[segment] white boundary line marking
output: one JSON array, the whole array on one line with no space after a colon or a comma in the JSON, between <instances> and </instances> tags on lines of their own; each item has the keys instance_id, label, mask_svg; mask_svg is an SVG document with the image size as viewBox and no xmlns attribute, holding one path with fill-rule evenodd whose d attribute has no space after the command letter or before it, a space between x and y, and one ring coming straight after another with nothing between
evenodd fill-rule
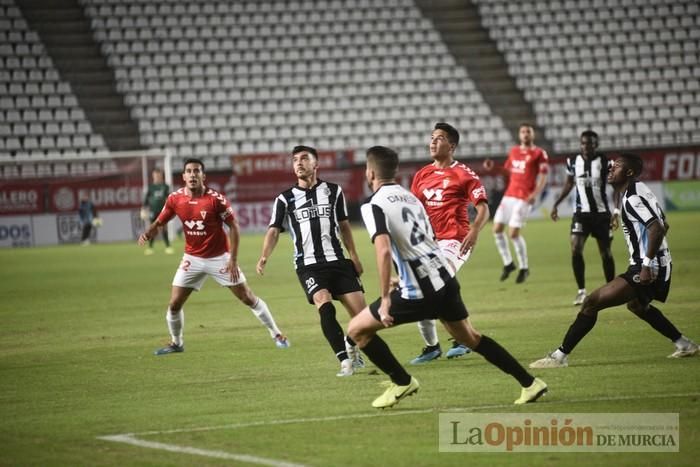
<instances>
[{"instance_id":1,"label":"white boundary line marking","mask_svg":"<svg viewBox=\"0 0 700 467\"><path fill-rule=\"evenodd\" d=\"M224 451L209 450L150 441L139 439L138 436L156 435L237 429L260 426L270 426L368 418L411 415L438 412L451 412L485 410L505 408L512 408L513 404L495 404L457 408L435 408L412 410L407 410L399 412L380 412L320 417L301 418L251 422L213 426L176 429L135 433L127 433L114 435L98 436L97 439L128 444L141 447L222 459L232 460L276 467L306 467L301 464L242 454L229 453ZM700 392L689 393L655 394L631 396L617 396L562 400L548 401L541 405L545 407L556 404L637 400L690 397L700 396Z\"/></svg>"},{"instance_id":2,"label":"white boundary line marking","mask_svg":"<svg viewBox=\"0 0 700 467\"><path fill-rule=\"evenodd\" d=\"M98 439L128 444L140 447L201 456L213 458L231 460L274 467L306 467L306 465L255 456L231 453L223 451L201 449L197 448L143 440L128 434L117 435L98 437Z\"/></svg>"}]
</instances>

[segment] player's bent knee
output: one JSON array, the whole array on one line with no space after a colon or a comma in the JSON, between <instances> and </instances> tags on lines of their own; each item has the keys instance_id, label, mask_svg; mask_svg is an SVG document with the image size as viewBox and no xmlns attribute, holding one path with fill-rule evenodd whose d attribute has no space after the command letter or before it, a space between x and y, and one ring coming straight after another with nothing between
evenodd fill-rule
<instances>
[{"instance_id":1,"label":"player's bent knee","mask_svg":"<svg viewBox=\"0 0 700 467\"><path fill-rule=\"evenodd\" d=\"M330 293L326 289L322 289L315 293L312 298L314 303L317 308L319 308L326 303L332 301L332 297Z\"/></svg>"},{"instance_id":2,"label":"player's bent knee","mask_svg":"<svg viewBox=\"0 0 700 467\"><path fill-rule=\"evenodd\" d=\"M580 311L582 314L593 317L596 316L599 310L598 307L599 302L597 294L593 293L585 298Z\"/></svg>"},{"instance_id":3,"label":"player's bent knee","mask_svg":"<svg viewBox=\"0 0 700 467\"><path fill-rule=\"evenodd\" d=\"M631 301L626 304L627 309L636 315L641 317L644 313L646 311L646 307L643 306L637 299Z\"/></svg>"},{"instance_id":4,"label":"player's bent knee","mask_svg":"<svg viewBox=\"0 0 700 467\"><path fill-rule=\"evenodd\" d=\"M368 343L371 336L367 329L363 329L362 325L359 325L357 321L353 319L348 325L347 332L354 342L361 348L365 346Z\"/></svg>"}]
</instances>

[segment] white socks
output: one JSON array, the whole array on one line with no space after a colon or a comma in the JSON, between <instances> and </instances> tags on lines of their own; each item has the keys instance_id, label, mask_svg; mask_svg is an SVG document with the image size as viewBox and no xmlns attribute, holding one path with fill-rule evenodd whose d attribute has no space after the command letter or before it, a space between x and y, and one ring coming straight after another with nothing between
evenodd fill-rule
<instances>
[{"instance_id":1,"label":"white socks","mask_svg":"<svg viewBox=\"0 0 700 467\"><path fill-rule=\"evenodd\" d=\"M511 264L513 260L508 244L508 240L504 231L499 233L494 233L495 243L498 251L501 256L504 266ZM525 240L520 234L516 237L511 239L513 244L518 263L520 269L528 269L527 249Z\"/></svg>"},{"instance_id":2,"label":"white socks","mask_svg":"<svg viewBox=\"0 0 700 467\"><path fill-rule=\"evenodd\" d=\"M184 313L184 308L175 314L172 314L170 308L166 313L166 320L171 337L172 341L175 345L182 346L183 344Z\"/></svg>"},{"instance_id":3,"label":"white socks","mask_svg":"<svg viewBox=\"0 0 700 467\"><path fill-rule=\"evenodd\" d=\"M420 333L424 340L427 346L434 346L438 344L438 339L435 322L434 320L425 320L417 322Z\"/></svg>"},{"instance_id":4,"label":"white socks","mask_svg":"<svg viewBox=\"0 0 700 467\"><path fill-rule=\"evenodd\" d=\"M281 333L274 320L272 316L266 303L259 297L258 297L255 305L250 309L253 313L259 320L268 330L272 338L274 338Z\"/></svg>"},{"instance_id":5,"label":"white socks","mask_svg":"<svg viewBox=\"0 0 700 467\"><path fill-rule=\"evenodd\" d=\"M527 250L525 239L520 235L516 237L511 239L514 246L515 253L518 260L520 270L521 269L528 269L528 265Z\"/></svg>"},{"instance_id":6,"label":"white socks","mask_svg":"<svg viewBox=\"0 0 700 467\"><path fill-rule=\"evenodd\" d=\"M505 232L501 232L499 233L494 233L494 237L496 246L498 251L501 256L504 266L510 265L513 261L509 247L507 242L507 238Z\"/></svg>"},{"instance_id":7,"label":"white socks","mask_svg":"<svg viewBox=\"0 0 700 467\"><path fill-rule=\"evenodd\" d=\"M550 355L554 358L559 361L561 361L565 359L567 355L559 349L557 349Z\"/></svg>"}]
</instances>

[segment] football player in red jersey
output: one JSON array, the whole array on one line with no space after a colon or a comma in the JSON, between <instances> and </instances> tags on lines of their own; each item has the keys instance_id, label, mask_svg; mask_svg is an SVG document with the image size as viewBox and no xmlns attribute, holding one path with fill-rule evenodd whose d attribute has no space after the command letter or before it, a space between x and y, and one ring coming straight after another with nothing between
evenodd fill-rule
<instances>
[{"instance_id":1,"label":"football player in red jersey","mask_svg":"<svg viewBox=\"0 0 700 467\"><path fill-rule=\"evenodd\" d=\"M531 208L546 186L548 175L548 156L545 150L534 145L535 135L534 128L528 122L519 126L519 136L520 144L511 148L504 166L509 175L509 180L507 188L494 216L494 225L493 230L497 248L502 258L504 266L500 279L502 282L516 269L504 231L506 223L509 227L509 233L519 264L519 273L516 279L516 283L523 283L529 275L529 270L526 243L521 234L521 230L524 226ZM487 159L484 163L484 167L490 170L493 166L493 161Z\"/></svg>"},{"instance_id":2,"label":"football player in red jersey","mask_svg":"<svg viewBox=\"0 0 700 467\"><path fill-rule=\"evenodd\" d=\"M431 135L429 150L433 162L420 169L414 176L410 190L421 202L425 208L440 248L446 259L454 276L468 259L478 239L479 233L490 217L486 191L476 174L467 166L454 159L455 151L459 141L459 132L448 123L438 122ZM418 321L418 327L426 345L418 356L411 361L412 364L421 364L439 358L442 352L439 344L434 320ZM453 346L447 353L447 358L456 358L471 351L468 347L455 341ZM476 211L473 225L469 225L468 204L473 204Z\"/></svg>"},{"instance_id":3,"label":"football player in red jersey","mask_svg":"<svg viewBox=\"0 0 700 467\"><path fill-rule=\"evenodd\" d=\"M183 351L184 304L193 290L200 290L207 276L211 276L221 285L229 288L240 301L249 306L254 314L267 328L277 347L286 348L290 344L277 326L266 303L254 294L247 284L246 279L237 262L240 233L228 198L204 185L205 174L203 161L196 159L186 159L182 178L186 186L170 194L159 216L138 239L139 245L143 245L156 235L175 215L182 221L185 240L185 253L173 280L171 296L166 318L171 337L171 344L155 351L155 355L164 355ZM224 223L229 227L228 236L224 228Z\"/></svg>"}]
</instances>

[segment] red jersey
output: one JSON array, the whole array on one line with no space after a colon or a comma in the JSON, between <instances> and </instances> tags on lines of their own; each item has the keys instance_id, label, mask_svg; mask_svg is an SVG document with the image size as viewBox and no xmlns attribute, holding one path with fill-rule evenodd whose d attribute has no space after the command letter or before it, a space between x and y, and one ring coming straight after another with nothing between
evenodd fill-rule
<instances>
[{"instance_id":1,"label":"red jersey","mask_svg":"<svg viewBox=\"0 0 700 467\"><path fill-rule=\"evenodd\" d=\"M468 216L467 207L470 201L474 205L483 200L487 200L486 190L475 173L464 164L455 161L447 168L442 169L430 164L419 170L414 176L411 187L411 192L421 201L425 208L437 239L441 240L452 239L462 241L469 231L470 227Z\"/></svg>"},{"instance_id":2,"label":"red jersey","mask_svg":"<svg viewBox=\"0 0 700 467\"><path fill-rule=\"evenodd\" d=\"M203 196L192 197L188 189L182 188L170 194L158 218L161 223L165 224L176 215L183 222L183 231L185 238L185 253L198 257L207 258L219 256L229 251L229 241L222 224L232 225L234 218L232 207L225 196L205 187Z\"/></svg>"},{"instance_id":3,"label":"red jersey","mask_svg":"<svg viewBox=\"0 0 700 467\"><path fill-rule=\"evenodd\" d=\"M534 192L538 174L548 172L548 155L543 149L536 146L528 148L524 148L520 146L514 146L510 151L504 167L509 172L510 176L509 183L504 195L526 200Z\"/></svg>"}]
</instances>

